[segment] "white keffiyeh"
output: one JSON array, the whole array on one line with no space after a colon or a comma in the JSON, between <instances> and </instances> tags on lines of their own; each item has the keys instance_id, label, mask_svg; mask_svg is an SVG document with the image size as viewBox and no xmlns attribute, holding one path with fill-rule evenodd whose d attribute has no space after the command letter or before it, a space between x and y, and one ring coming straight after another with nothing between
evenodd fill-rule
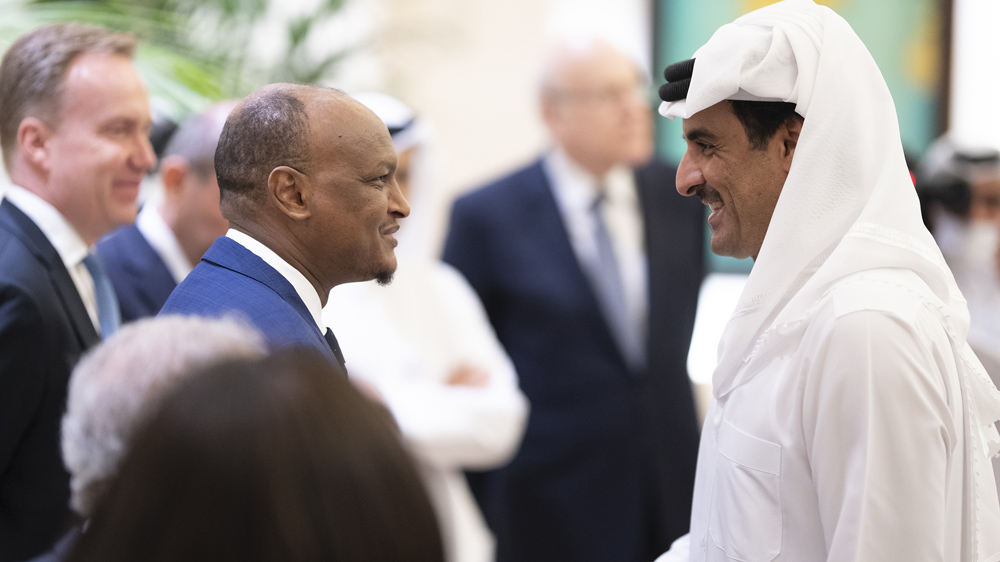
<instances>
[{"instance_id":1,"label":"white keffiyeh","mask_svg":"<svg viewBox=\"0 0 1000 562\"><path fill-rule=\"evenodd\" d=\"M995 493L977 473L990 473L989 458L1000 449L1000 438L993 423L1000 418L1000 395L965 342L969 321L967 306L933 239L921 222L918 201L905 164L894 104L881 73L863 43L839 15L808 0L787 0L750 13L719 29L694 56L696 60L687 99L661 104L660 113L668 118L686 118L725 99L793 102L804 122L789 173L749 280L722 337L713 384L716 398L721 398L756 374L746 367L755 356L767 352L766 329L789 319L798 318L838 280L869 269L897 267L915 271L944 304L945 327L960 363L966 424L966 512L964 545L973 560L992 560L1000 550L1000 516Z\"/></svg>"}]
</instances>

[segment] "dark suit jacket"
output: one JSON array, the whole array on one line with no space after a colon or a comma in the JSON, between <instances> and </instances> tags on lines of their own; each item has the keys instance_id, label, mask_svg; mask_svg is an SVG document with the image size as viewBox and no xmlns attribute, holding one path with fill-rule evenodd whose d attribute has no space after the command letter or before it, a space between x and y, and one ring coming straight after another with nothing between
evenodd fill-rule
<instances>
[{"instance_id":1,"label":"dark suit jacket","mask_svg":"<svg viewBox=\"0 0 1000 562\"><path fill-rule=\"evenodd\" d=\"M234 314L250 322L267 337L268 345L273 349L302 346L313 347L336 365L337 360L302 300L284 277L255 254L230 238L220 236L210 248L196 267L174 290L161 310L160 314L180 314L216 317Z\"/></svg>"},{"instance_id":2,"label":"dark suit jacket","mask_svg":"<svg viewBox=\"0 0 1000 562\"><path fill-rule=\"evenodd\" d=\"M507 467L486 475L480 491L484 512L497 536L499 562L647 562L668 548L672 540L688 531L699 431L686 363L703 269L704 211L698 201L682 197L674 190L675 170L657 161L635 172L643 210L649 275L648 369L644 372L630 372L600 311L598 301L574 253L557 204L540 162L536 163L456 201L443 258L463 273L479 294L500 339L515 364L521 386L532 406L521 450Z\"/></svg>"},{"instance_id":3,"label":"dark suit jacket","mask_svg":"<svg viewBox=\"0 0 1000 562\"><path fill-rule=\"evenodd\" d=\"M97 251L102 258L108 275L117 294L123 323L141 318L156 315L177 284L163 260L134 224L119 228L97 243Z\"/></svg>"},{"instance_id":4,"label":"dark suit jacket","mask_svg":"<svg viewBox=\"0 0 1000 562\"><path fill-rule=\"evenodd\" d=\"M63 466L60 450L60 421L64 410L69 376L80 355L100 339L73 282L55 249L31 220L6 199L0 206L0 561L23 560L45 551L66 529L69 522L69 477Z\"/></svg>"}]
</instances>

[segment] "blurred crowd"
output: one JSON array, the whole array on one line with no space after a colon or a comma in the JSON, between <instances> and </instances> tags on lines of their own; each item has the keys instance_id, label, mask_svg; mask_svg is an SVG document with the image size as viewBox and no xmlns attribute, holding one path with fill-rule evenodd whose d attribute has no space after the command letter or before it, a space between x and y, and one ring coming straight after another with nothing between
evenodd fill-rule
<instances>
[{"instance_id":1,"label":"blurred crowd","mask_svg":"<svg viewBox=\"0 0 1000 562\"><path fill-rule=\"evenodd\" d=\"M290 84L267 85L242 100L223 101L177 123L152 118L148 93L132 60L136 46L132 36L72 22L38 27L15 42L0 64L0 144L11 184L0 205L0 562L170 560L256 561L650 562L690 530L701 423L686 366L700 288L707 274L705 206L677 191L677 168L655 156L648 72L615 46L592 36L561 39L547 49L538 102L552 145L537 159L458 198L451 212L443 253L434 246L426 216L434 187L428 151L431 126L393 96ZM994 381L1000 382L1000 152L945 135L915 165L914 182L923 217L967 302L971 320L968 342Z\"/></svg>"}]
</instances>

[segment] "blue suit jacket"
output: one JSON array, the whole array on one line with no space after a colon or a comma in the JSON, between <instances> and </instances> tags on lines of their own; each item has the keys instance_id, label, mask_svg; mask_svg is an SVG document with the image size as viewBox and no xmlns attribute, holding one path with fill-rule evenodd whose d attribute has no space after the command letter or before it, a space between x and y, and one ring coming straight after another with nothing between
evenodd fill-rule
<instances>
[{"instance_id":1,"label":"blue suit jacket","mask_svg":"<svg viewBox=\"0 0 1000 562\"><path fill-rule=\"evenodd\" d=\"M498 537L498 562L649 562L688 529L699 433L686 362L703 269L704 213L699 201L681 197L674 189L675 170L657 161L635 172L644 215L649 287L648 369L631 373L599 308L598 301L574 253L553 194L539 161L528 167L459 199L454 206L443 259L462 272L479 294L499 338L516 366L521 387L532 405L521 449L508 466L472 479L489 522Z\"/></svg>"},{"instance_id":2,"label":"blue suit jacket","mask_svg":"<svg viewBox=\"0 0 1000 562\"><path fill-rule=\"evenodd\" d=\"M116 292L120 306L122 321L127 322L157 314L177 284L161 257L148 242L135 225L120 227L97 243L97 251L102 258L107 272Z\"/></svg>"},{"instance_id":3,"label":"blue suit jacket","mask_svg":"<svg viewBox=\"0 0 1000 562\"><path fill-rule=\"evenodd\" d=\"M160 314L180 314L216 317L234 314L248 321L264 334L271 349L302 346L314 348L335 364L339 364L324 336L320 331L305 305L289 282L280 274L255 254L230 238L220 237L213 244L196 267L174 290L161 310Z\"/></svg>"},{"instance_id":4,"label":"blue suit jacket","mask_svg":"<svg viewBox=\"0 0 1000 562\"><path fill-rule=\"evenodd\" d=\"M45 551L66 529L69 522L69 477L63 466L60 450L60 421L64 410L69 376L80 355L100 339L72 280L59 255L38 227L23 213L7 200L0 204L0 562L26 559Z\"/></svg>"}]
</instances>

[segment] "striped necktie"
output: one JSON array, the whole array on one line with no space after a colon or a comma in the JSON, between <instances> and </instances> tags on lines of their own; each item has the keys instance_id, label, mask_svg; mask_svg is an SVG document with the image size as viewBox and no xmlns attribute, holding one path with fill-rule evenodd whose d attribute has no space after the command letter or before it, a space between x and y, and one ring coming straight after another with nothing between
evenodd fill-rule
<instances>
[{"instance_id":1,"label":"striped necktie","mask_svg":"<svg viewBox=\"0 0 1000 562\"><path fill-rule=\"evenodd\" d=\"M593 228L598 260L596 269L591 272L591 279L593 283L606 320L617 343L628 365L635 371L641 371L645 366L644 339L639 332L639 328L634 322L630 322L627 311L624 286L620 269L615 253L613 242L604 220L605 194L603 188L591 206Z\"/></svg>"}]
</instances>

